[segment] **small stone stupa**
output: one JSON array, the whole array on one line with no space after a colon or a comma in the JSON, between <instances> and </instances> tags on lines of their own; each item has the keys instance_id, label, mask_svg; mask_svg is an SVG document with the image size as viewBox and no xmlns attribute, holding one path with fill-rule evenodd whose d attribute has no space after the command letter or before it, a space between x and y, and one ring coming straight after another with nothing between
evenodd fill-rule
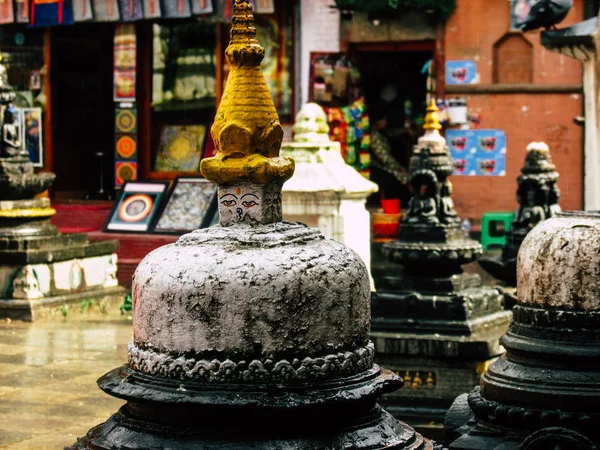
<instances>
[{"instance_id":1,"label":"small stone stupa","mask_svg":"<svg viewBox=\"0 0 600 450\"><path fill-rule=\"evenodd\" d=\"M0 151L0 318L20 319L30 321L43 317L58 314L62 317L70 305L79 311L81 302L98 303L102 311L113 310L118 313L126 290L119 286L116 278L118 241L89 242L85 234L60 234L57 229L49 220L56 212L51 206L48 198L33 198L49 188L55 180L55 173L35 173L34 168L20 139L21 127L16 111L12 104L15 98L14 89L9 85L5 67L0 64L0 103L4 108L1 124Z\"/></svg>"},{"instance_id":2,"label":"small stone stupa","mask_svg":"<svg viewBox=\"0 0 600 450\"><path fill-rule=\"evenodd\" d=\"M399 264L398 271L384 277L380 288L372 295L372 337L375 343L377 362L392 369L402 376L409 387L387 396L382 400L386 408L395 415L412 420L441 422L457 393L477 385L483 366L503 352L498 341L506 330L511 318L510 312L504 311L503 297L498 289L483 285L479 275L464 272L461 266L474 261L482 254L482 245L465 235L451 198L451 184L448 178L453 170L453 163L445 140L439 133L440 127L434 100L428 107L424 126L425 135L419 139L410 163L410 184L413 196L407 214L402 221L397 240L384 245L384 252L390 260Z\"/></svg>"},{"instance_id":3,"label":"small stone stupa","mask_svg":"<svg viewBox=\"0 0 600 450\"><path fill-rule=\"evenodd\" d=\"M559 175L551 158L549 147L544 142L533 142L528 145L525 163L517 180L518 184L517 199L519 206L516 217L507 233L507 243L500 257L489 257L481 258L478 262L489 273L502 281L509 287L516 285L516 264L518 251L526 235L541 221L555 216L562 210L558 204L560 192L557 186Z\"/></svg>"},{"instance_id":4,"label":"small stone stupa","mask_svg":"<svg viewBox=\"0 0 600 450\"><path fill-rule=\"evenodd\" d=\"M566 212L544 221L531 230L520 247L517 263L517 286L518 304L513 308L514 320L501 342L506 349L506 354L490 365L482 377L480 387L458 398L446 416L445 432L449 448L455 450L600 450L600 278L600 214L596 212Z\"/></svg>"},{"instance_id":5,"label":"small stone stupa","mask_svg":"<svg viewBox=\"0 0 600 450\"><path fill-rule=\"evenodd\" d=\"M326 114L320 106L314 103L307 103L298 111L293 129L294 133L293 141L282 143L281 155L292 157L296 163L295 175L285 184L283 191L283 216L286 220L302 222L320 229L327 239L333 239L346 245L356 251L370 269L371 261L370 216L365 207L367 197L378 190L378 185L367 180L343 160L341 153L341 143L330 140Z\"/></svg>"},{"instance_id":6,"label":"small stone stupa","mask_svg":"<svg viewBox=\"0 0 600 450\"><path fill-rule=\"evenodd\" d=\"M105 423L95 427L71 448L75 449L297 449L411 449L434 450L434 445L405 424L399 422L375 405L378 397L401 386L401 379L373 364L373 347L369 340L369 277L365 266L356 253L338 242L325 240L321 232L303 225L281 222L281 190L283 182L293 175L294 161L278 155L283 133L260 67L265 50L258 44L249 0L235 0L230 44L225 54L232 68L212 131L218 155L201 163L204 176L218 184L220 226L198 230L150 253L136 269L133 287L133 340L130 344L128 363L100 378L99 385L105 392L128 401L126 405Z\"/></svg>"}]
</instances>

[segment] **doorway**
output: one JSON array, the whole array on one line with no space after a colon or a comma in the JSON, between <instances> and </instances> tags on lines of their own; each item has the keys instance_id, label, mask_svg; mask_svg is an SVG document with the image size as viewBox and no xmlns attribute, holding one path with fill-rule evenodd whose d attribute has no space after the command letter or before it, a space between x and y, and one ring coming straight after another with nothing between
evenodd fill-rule
<instances>
[{"instance_id":1,"label":"doorway","mask_svg":"<svg viewBox=\"0 0 600 450\"><path fill-rule=\"evenodd\" d=\"M86 23L62 28L58 27L52 30L51 51L51 86L53 134L53 170L57 176L54 186L55 198L72 199L84 199L88 193L98 190L102 181L105 189L113 186L112 176L114 160L114 110L112 89L113 85L113 47L114 25L109 23Z\"/></svg>"}]
</instances>

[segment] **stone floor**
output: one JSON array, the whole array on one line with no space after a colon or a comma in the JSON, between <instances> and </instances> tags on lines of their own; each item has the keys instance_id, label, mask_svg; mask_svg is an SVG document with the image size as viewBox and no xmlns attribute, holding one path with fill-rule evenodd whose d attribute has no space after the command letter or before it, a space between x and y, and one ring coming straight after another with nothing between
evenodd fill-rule
<instances>
[{"instance_id":1,"label":"stone floor","mask_svg":"<svg viewBox=\"0 0 600 450\"><path fill-rule=\"evenodd\" d=\"M104 421L124 403L105 394L96 386L96 379L106 372L126 362L128 342L132 335L131 320L124 319L114 321L62 321L29 323L16 321L0 321L0 449L21 450L61 449L72 444L91 427Z\"/></svg>"}]
</instances>

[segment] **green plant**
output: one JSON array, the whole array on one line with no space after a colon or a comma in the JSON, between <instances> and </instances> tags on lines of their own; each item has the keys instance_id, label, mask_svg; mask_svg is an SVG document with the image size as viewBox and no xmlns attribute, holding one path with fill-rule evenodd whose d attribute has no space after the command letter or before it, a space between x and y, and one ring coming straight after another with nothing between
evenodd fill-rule
<instances>
[{"instance_id":1,"label":"green plant","mask_svg":"<svg viewBox=\"0 0 600 450\"><path fill-rule=\"evenodd\" d=\"M60 309L60 311L62 314L65 319L68 315L69 311L69 309L68 305L62 305Z\"/></svg>"},{"instance_id":2,"label":"green plant","mask_svg":"<svg viewBox=\"0 0 600 450\"><path fill-rule=\"evenodd\" d=\"M131 293L127 293L124 298L124 301L122 306L120 307L121 313L131 312L132 310L132 297Z\"/></svg>"},{"instance_id":3,"label":"green plant","mask_svg":"<svg viewBox=\"0 0 600 450\"><path fill-rule=\"evenodd\" d=\"M80 302L81 312L83 313L88 310L91 305L92 307L93 301L89 300L83 300Z\"/></svg>"}]
</instances>

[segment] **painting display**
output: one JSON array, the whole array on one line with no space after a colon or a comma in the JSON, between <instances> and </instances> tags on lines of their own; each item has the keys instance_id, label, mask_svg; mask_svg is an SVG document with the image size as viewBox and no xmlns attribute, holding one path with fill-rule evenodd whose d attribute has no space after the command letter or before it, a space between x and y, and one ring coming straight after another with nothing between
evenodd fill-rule
<instances>
[{"instance_id":1,"label":"painting display","mask_svg":"<svg viewBox=\"0 0 600 450\"><path fill-rule=\"evenodd\" d=\"M169 184L168 182L126 182L123 187L121 196L114 206L105 227L105 231L120 232L148 232L151 227L165 195Z\"/></svg>"},{"instance_id":2,"label":"painting display","mask_svg":"<svg viewBox=\"0 0 600 450\"><path fill-rule=\"evenodd\" d=\"M202 178L178 178L165 207L160 216L154 229L155 232L162 233L178 233L191 231L201 228L205 228L211 225L216 214L217 206L217 185Z\"/></svg>"},{"instance_id":3,"label":"painting display","mask_svg":"<svg viewBox=\"0 0 600 450\"><path fill-rule=\"evenodd\" d=\"M198 172L203 153L207 130L207 125L193 125L189 126L167 126L163 127L160 138L159 148L156 158L154 170L160 172Z\"/></svg>"},{"instance_id":4,"label":"painting display","mask_svg":"<svg viewBox=\"0 0 600 450\"><path fill-rule=\"evenodd\" d=\"M137 162L133 161L130 162L126 161L116 161L115 164L115 184L118 188L128 181L132 181L137 179Z\"/></svg>"},{"instance_id":5,"label":"painting display","mask_svg":"<svg viewBox=\"0 0 600 450\"><path fill-rule=\"evenodd\" d=\"M22 140L24 147L28 152L30 161L32 162L35 167L43 167L42 121L42 108L21 108L21 114L23 138Z\"/></svg>"},{"instance_id":6,"label":"painting display","mask_svg":"<svg viewBox=\"0 0 600 450\"><path fill-rule=\"evenodd\" d=\"M446 61L446 85L456 85L473 84L477 83L477 66L475 61L467 60L460 61Z\"/></svg>"},{"instance_id":7,"label":"painting display","mask_svg":"<svg viewBox=\"0 0 600 450\"><path fill-rule=\"evenodd\" d=\"M454 175L487 176L505 176L506 140L505 133L501 130L446 130L446 139L449 146L454 163Z\"/></svg>"}]
</instances>

